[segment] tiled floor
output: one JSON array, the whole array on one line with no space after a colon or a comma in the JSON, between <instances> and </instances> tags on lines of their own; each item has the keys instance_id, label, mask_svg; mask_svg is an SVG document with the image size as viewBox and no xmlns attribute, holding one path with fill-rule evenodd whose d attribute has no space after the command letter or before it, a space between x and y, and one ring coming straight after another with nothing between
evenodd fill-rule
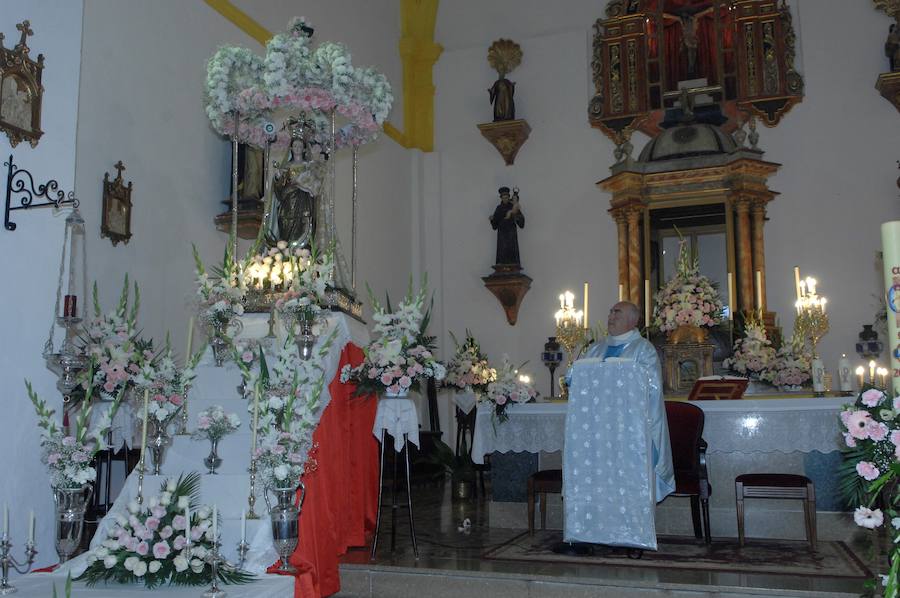
<instances>
[{"instance_id":1,"label":"tiled floor","mask_svg":"<svg viewBox=\"0 0 900 598\"><path fill-rule=\"evenodd\" d=\"M629 588L666 588L659 596L712 596L762 595L775 596L857 596L862 590L862 581L850 579L820 578L805 576L756 574L599 565L534 563L483 559L482 554L522 533L518 530L491 528L488 516L488 505L483 497L464 502L451 501L448 483L445 487L419 486L413 488L415 523L420 559L414 558L405 508L397 511L396 548L391 552L391 524L390 493L386 488L377 556L374 563L369 561L369 550L353 550L343 559L342 574L345 590L339 595L365 597L386 595L438 596L440 584L450 584L453 576L481 580L492 588L486 596L508 595L498 591L498 580L511 583L519 579L532 581L524 593L512 585L509 595L524 598L533 596L582 595L577 592L559 593L538 591L535 583L591 584L596 588L605 584ZM416 572L427 587L417 592L407 587L405 593L380 593L373 589L376 577L383 580L392 573L407 575ZM624 596L621 590L613 593L589 592L584 595ZM864 559L864 547L854 546L854 551ZM471 525L466 529L463 522L468 519Z\"/></svg>"}]
</instances>

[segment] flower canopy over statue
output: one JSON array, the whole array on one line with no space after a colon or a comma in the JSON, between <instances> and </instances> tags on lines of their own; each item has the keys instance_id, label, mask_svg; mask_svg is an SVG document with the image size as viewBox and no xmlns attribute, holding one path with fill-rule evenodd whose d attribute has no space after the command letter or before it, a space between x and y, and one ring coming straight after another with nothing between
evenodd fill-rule
<instances>
[{"instance_id":1,"label":"flower canopy over statue","mask_svg":"<svg viewBox=\"0 0 900 598\"><path fill-rule=\"evenodd\" d=\"M393 98L390 85L384 75L371 68L357 68L352 65L349 51L342 44L326 42L314 48L310 45L313 31L303 17L292 19L286 32L276 35L267 43L265 57L261 57L244 47L221 47L208 63L206 88L207 100L207 113L214 128L223 135L235 138L235 117L238 121L237 137L239 141L260 147L273 138L276 146L287 147L291 140L289 131L276 131L273 123L275 112L295 113L305 111L315 122L317 140L324 149L331 146L331 110L348 121L336 134L336 148L360 145L374 140L392 106Z\"/></svg>"},{"instance_id":2,"label":"flower canopy over statue","mask_svg":"<svg viewBox=\"0 0 900 598\"><path fill-rule=\"evenodd\" d=\"M690 256L686 242L683 238L680 243L679 256L676 274L659 292L653 314L652 325L665 332L671 332L682 326L714 327L722 321L723 304L713 283L705 276L699 273L699 260Z\"/></svg>"}]
</instances>

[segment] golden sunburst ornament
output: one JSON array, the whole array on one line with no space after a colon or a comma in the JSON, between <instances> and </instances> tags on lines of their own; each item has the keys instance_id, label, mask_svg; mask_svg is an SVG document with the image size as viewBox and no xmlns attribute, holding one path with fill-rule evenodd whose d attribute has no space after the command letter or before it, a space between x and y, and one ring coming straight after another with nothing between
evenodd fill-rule
<instances>
[{"instance_id":1,"label":"golden sunburst ornament","mask_svg":"<svg viewBox=\"0 0 900 598\"><path fill-rule=\"evenodd\" d=\"M512 40L504 39L498 39L492 43L488 51L488 61L490 66L497 71L501 78L515 69L521 62L523 53L519 45Z\"/></svg>"}]
</instances>

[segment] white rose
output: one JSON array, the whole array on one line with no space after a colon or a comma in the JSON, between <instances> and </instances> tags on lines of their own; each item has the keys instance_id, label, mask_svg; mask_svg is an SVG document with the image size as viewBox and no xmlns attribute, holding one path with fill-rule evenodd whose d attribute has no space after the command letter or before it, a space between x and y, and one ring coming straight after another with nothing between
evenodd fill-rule
<instances>
[{"instance_id":1,"label":"white rose","mask_svg":"<svg viewBox=\"0 0 900 598\"><path fill-rule=\"evenodd\" d=\"M114 555L110 555L104 558L103 563L105 568L109 569L113 567L117 564L117 559Z\"/></svg>"},{"instance_id":2,"label":"white rose","mask_svg":"<svg viewBox=\"0 0 900 598\"><path fill-rule=\"evenodd\" d=\"M165 507L170 505L172 496L170 492L164 492L160 497L160 505L164 506Z\"/></svg>"},{"instance_id":3,"label":"white rose","mask_svg":"<svg viewBox=\"0 0 900 598\"><path fill-rule=\"evenodd\" d=\"M204 565L203 561L196 559L192 559L190 562L190 566L192 571L199 574L203 571Z\"/></svg>"},{"instance_id":4,"label":"white rose","mask_svg":"<svg viewBox=\"0 0 900 598\"><path fill-rule=\"evenodd\" d=\"M228 420L230 424L232 427L236 427L240 426L240 420L237 415L232 413L228 415Z\"/></svg>"},{"instance_id":5,"label":"white rose","mask_svg":"<svg viewBox=\"0 0 900 598\"><path fill-rule=\"evenodd\" d=\"M92 552L99 559L103 559L109 555L109 550L104 546L102 545Z\"/></svg>"},{"instance_id":6,"label":"white rose","mask_svg":"<svg viewBox=\"0 0 900 598\"><path fill-rule=\"evenodd\" d=\"M87 563L90 565L94 564L98 559L97 556L93 553L88 553L87 559Z\"/></svg>"},{"instance_id":7,"label":"white rose","mask_svg":"<svg viewBox=\"0 0 900 598\"><path fill-rule=\"evenodd\" d=\"M157 560L152 560L148 567L149 572L154 574L158 572L163 564L161 562Z\"/></svg>"},{"instance_id":8,"label":"white rose","mask_svg":"<svg viewBox=\"0 0 900 598\"><path fill-rule=\"evenodd\" d=\"M176 572L182 572L186 570L189 566L189 562L188 562L187 558L182 555L177 555L173 560L173 564L175 568Z\"/></svg>"},{"instance_id":9,"label":"white rose","mask_svg":"<svg viewBox=\"0 0 900 598\"><path fill-rule=\"evenodd\" d=\"M207 555L208 552L206 548L200 545L192 547L192 556L196 557L200 559L204 559Z\"/></svg>"},{"instance_id":10,"label":"white rose","mask_svg":"<svg viewBox=\"0 0 900 598\"><path fill-rule=\"evenodd\" d=\"M182 511L188 507L190 501L189 497L185 496L180 496L182 497L179 497L177 505L178 509L182 510Z\"/></svg>"},{"instance_id":11,"label":"white rose","mask_svg":"<svg viewBox=\"0 0 900 598\"><path fill-rule=\"evenodd\" d=\"M280 465L275 467L273 471L274 476L279 480L285 480L288 475L288 468L284 465Z\"/></svg>"},{"instance_id":12,"label":"white rose","mask_svg":"<svg viewBox=\"0 0 900 598\"><path fill-rule=\"evenodd\" d=\"M119 547L118 545L118 541L114 539L109 539L105 541L104 540L103 544L106 548L111 549L115 549Z\"/></svg>"},{"instance_id":13,"label":"white rose","mask_svg":"<svg viewBox=\"0 0 900 598\"><path fill-rule=\"evenodd\" d=\"M140 505L134 499L128 503L128 509L130 513L135 514L139 513ZM119 516L117 516L117 521L119 521L120 525L126 525L123 523L119 520ZM127 519L122 518L123 521L127 522Z\"/></svg>"},{"instance_id":14,"label":"white rose","mask_svg":"<svg viewBox=\"0 0 900 598\"><path fill-rule=\"evenodd\" d=\"M132 556L125 559L124 563L124 567L126 570L133 571L135 564L140 560L136 557Z\"/></svg>"},{"instance_id":15,"label":"white rose","mask_svg":"<svg viewBox=\"0 0 900 598\"><path fill-rule=\"evenodd\" d=\"M136 577L140 577L144 576L147 572L148 567L146 563L142 561L138 561L134 566L132 572Z\"/></svg>"},{"instance_id":16,"label":"white rose","mask_svg":"<svg viewBox=\"0 0 900 598\"><path fill-rule=\"evenodd\" d=\"M169 479L166 484L166 490L171 493L175 491L177 487L176 481L172 479Z\"/></svg>"},{"instance_id":17,"label":"white rose","mask_svg":"<svg viewBox=\"0 0 900 598\"><path fill-rule=\"evenodd\" d=\"M210 517L211 513L211 511L208 506L203 506L199 509L198 514L198 516L202 519L206 519Z\"/></svg>"},{"instance_id":18,"label":"white rose","mask_svg":"<svg viewBox=\"0 0 900 598\"><path fill-rule=\"evenodd\" d=\"M153 507L159 506L159 498L156 496L152 496L149 500L149 506L152 510Z\"/></svg>"}]
</instances>

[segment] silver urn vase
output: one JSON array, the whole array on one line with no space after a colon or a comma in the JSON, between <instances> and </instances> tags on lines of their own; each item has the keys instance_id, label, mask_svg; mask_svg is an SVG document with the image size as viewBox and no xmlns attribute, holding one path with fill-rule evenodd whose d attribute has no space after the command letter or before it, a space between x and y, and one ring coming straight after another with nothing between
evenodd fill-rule
<instances>
[{"instance_id":1,"label":"silver urn vase","mask_svg":"<svg viewBox=\"0 0 900 598\"><path fill-rule=\"evenodd\" d=\"M279 572L292 573L297 571L289 562L289 558L298 545L299 535L299 517L305 496L305 488L301 481L299 485L300 497L297 505L295 505L296 487L275 488L267 487L264 496L269 513L271 523L274 546L280 557ZM275 496L275 504L270 504L269 493L271 489Z\"/></svg>"},{"instance_id":2,"label":"silver urn vase","mask_svg":"<svg viewBox=\"0 0 900 598\"><path fill-rule=\"evenodd\" d=\"M80 487L54 487L53 492L56 514L55 528L56 534L55 546L61 563L66 562L79 549L83 529L85 512L93 493L93 486L86 484Z\"/></svg>"},{"instance_id":3,"label":"silver urn vase","mask_svg":"<svg viewBox=\"0 0 900 598\"><path fill-rule=\"evenodd\" d=\"M214 362L217 367L222 367L228 355L228 350L230 345L227 339L220 333L216 332L210 339L210 344L213 350Z\"/></svg>"},{"instance_id":4,"label":"silver urn vase","mask_svg":"<svg viewBox=\"0 0 900 598\"><path fill-rule=\"evenodd\" d=\"M317 340L317 336L313 332L313 327L314 319L310 318L300 318L297 323L298 328L296 337L296 343L298 347L300 359L307 360L312 359L313 353L313 349Z\"/></svg>"},{"instance_id":5,"label":"silver urn vase","mask_svg":"<svg viewBox=\"0 0 900 598\"><path fill-rule=\"evenodd\" d=\"M160 475L162 462L164 457L164 451L170 440L166 430L168 422L163 423L157 422L153 425L150 436L148 439L148 445L150 449L152 472L153 475Z\"/></svg>"},{"instance_id":6,"label":"silver urn vase","mask_svg":"<svg viewBox=\"0 0 900 598\"><path fill-rule=\"evenodd\" d=\"M219 439L217 438L214 439L210 438L211 446L210 454L204 459L204 464L208 469L208 474L217 474L216 469L221 465L222 459L218 456L217 451Z\"/></svg>"}]
</instances>

